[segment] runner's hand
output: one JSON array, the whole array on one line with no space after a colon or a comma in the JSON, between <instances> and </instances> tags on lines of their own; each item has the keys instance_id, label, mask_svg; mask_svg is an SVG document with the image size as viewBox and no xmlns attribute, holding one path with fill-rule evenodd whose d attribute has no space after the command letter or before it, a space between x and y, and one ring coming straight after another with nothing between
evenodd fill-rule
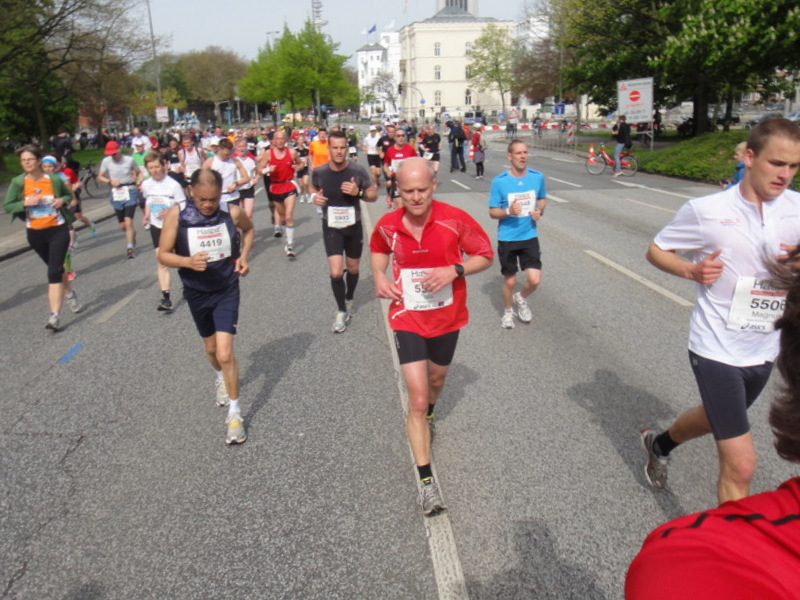
<instances>
[{"instance_id":1,"label":"runner's hand","mask_svg":"<svg viewBox=\"0 0 800 600\"><path fill-rule=\"evenodd\" d=\"M781 254L776 258L780 262L788 262L793 269L800 269L800 256L794 256L791 261L789 259L791 254L797 250L798 246L781 243L780 246L781 250Z\"/></svg>"},{"instance_id":2,"label":"runner's hand","mask_svg":"<svg viewBox=\"0 0 800 600\"><path fill-rule=\"evenodd\" d=\"M250 272L250 268L246 261L245 261L240 258L235 261L235 271L242 277L246 276Z\"/></svg>"},{"instance_id":3,"label":"runner's hand","mask_svg":"<svg viewBox=\"0 0 800 600\"><path fill-rule=\"evenodd\" d=\"M375 276L375 283L376 297L394 300L400 300L402 296L402 292L400 288L395 285L384 275Z\"/></svg>"},{"instance_id":4,"label":"runner's hand","mask_svg":"<svg viewBox=\"0 0 800 600\"><path fill-rule=\"evenodd\" d=\"M534 221L538 221L541 217L542 215L542 211L541 209L537 207L532 212L531 216Z\"/></svg>"},{"instance_id":5,"label":"runner's hand","mask_svg":"<svg viewBox=\"0 0 800 600\"><path fill-rule=\"evenodd\" d=\"M453 266L442 267L434 268L427 272L420 282L426 292L435 294L445 287L453 282L458 276Z\"/></svg>"},{"instance_id":6,"label":"runner's hand","mask_svg":"<svg viewBox=\"0 0 800 600\"><path fill-rule=\"evenodd\" d=\"M341 191L347 195L354 196L358 194L359 190L358 184L356 182L354 177L349 181L341 183Z\"/></svg>"},{"instance_id":7,"label":"runner's hand","mask_svg":"<svg viewBox=\"0 0 800 600\"><path fill-rule=\"evenodd\" d=\"M328 199L321 190L314 195L314 204L318 206L323 206L327 203Z\"/></svg>"},{"instance_id":8,"label":"runner's hand","mask_svg":"<svg viewBox=\"0 0 800 600\"><path fill-rule=\"evenodd\" d=\"M208 255L206 252L201 251L189 257L189 267L193 270L201 272L205 271L207 267Z\"/></svg>"},{"instance_id":9,"label":"runner's hand","mask_svg":"<svg viewBox=\"0 0 800 600\"><path fill-rule=\"evenodd\" d=\"M693 265L692 274L692 279L697 282L706 285L714 284L721 276L725 263L717 259L723 250L720 249L707 256L697 263Z\"/></svg>"},{"instance_id":10,"label":"runner's hand","mask_svg":"<svg viewBox=\"0 0 800 600\"><path fill-rule=\"evenodd\" d=\"M522 211L522 207L518 200L514 200L509 207L509 214L512 215L519 215Z\"/></svg>"}]
</instances>

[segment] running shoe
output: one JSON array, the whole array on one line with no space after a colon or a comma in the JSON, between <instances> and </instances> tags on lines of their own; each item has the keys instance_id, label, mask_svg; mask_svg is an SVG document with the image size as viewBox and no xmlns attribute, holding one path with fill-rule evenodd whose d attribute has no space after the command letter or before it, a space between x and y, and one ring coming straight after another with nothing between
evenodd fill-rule
<instances>
[{"instance_id":1,"label":"running shoe","mask_svg":"<svg viewBox=\"0 0 800 600\"><path fill-rule=\"evenodd\" d=\"M667 476L668 458L659 456L655 452L653 448L653 444L657 436L656 432L649 428L641 430L640 435L641 444L647 458L645 466L645 474L649 484L653 487L658 489L662 489L666 486Z\"/></svg>"},{"instance_id":2,"label":"running shoe","mask_svg":"<svg viewBox=\"0 0 800 600\"><path fill-rule=\"evenodd\" d=\"M509 329L513 329L515 326L513 316L513 312L505 312L502 318L501 323L502 328Z\"/></svg>"},{"instance_id":3,"label":"running shoe","mask_svg":"<svg viewBox=\"0 0 800 600\"><path fill-rule=\"evenodd\" d=\"M45 327L57 333L60 329L60 321L59 316L55 314L51 314Z\"/></svg>"},{"instance_id":4,"label":"running shoe","mask_svg":"<svg viewBox=\"0 0 800 600\"><path fill-rule=\"evenodd\" d=\"M96 228L96 224L93 222L91 222L89 227L90 231L90 237L95 237L97 233Z\"/></svg>"},{"instance_id":5,"label":"running shoe","mask_svg":"<svg viewBox=\"0 0 800 600\"><path fill-rule=\"evenodd\" d=\"M426 418L430 434L430 441L433 442L435 436L436 430L436 424L435 419L433 414L429 415L426 415Z\"/></svg>"},{"instance_id":6,"label":"running shoe","mask_svg":"<svg viewBox=\"0 0 800 600\"><path fill-rule=\"evenodd\" d=\"M70 282L74 280L76 277L77 276L75 272L73 271L69 271L67 274L67 278Z\"/></svg>"},{"instance_id":7,"label":"running shoe","mask_svg":"<svg viewBox=\"0 0 800 600\"><path fill-rule=\"evenodd\" d=\"M284 247L286 257L292 258L297 256L296 255L291 245L287 244L286 243L285 248Z\"/></svg>"},{"instance_id":8,"label":"running shoe","mask_svg":"<svg viewBox=\"0 0 800 600\"><path fill-rule=\"evenodd\" d=\"M132 248L127 248L126 253L126 255L128 259L132 259L135 258L134 249Z\"/></svg>"},{"instance_id":9,"label":"running shoe","mask_svg":"<svg viewBox=\"0 0 800 600\"><path fill-rule=\"evenodd\" d=\"M334 324L332 329L334 333L341 333L345 332L347 325L347 313L343 312L337 311Z\"/></svg>"},{"instance_id":10,"label":"running shoe","mask_svg":"<svg viewBox=\"0 0 800 600\"><path fill-rule=\"evenodd\" d=\"M72 293L72 297L66 297L66 301L68 306L73 313L79 313L82 309L82 305L79 303L76 292L73 289Z\"/></svg>"},{"instance_id":11,"label":"running shoe","mask_svg":"<svg viewBox=\"0 0 800 600\"><path fill-rule=\"evenodd\" d=\"M420 492L418 498L418 502L422 508L424 516L434 516L447 510L440 496L437 484L432 478L428 482L422 483Z\"/></svg>"},{"instance_id":12,"label":"running shoe","mask_svg":"<svg viewBox=\"0 0 800 600\"><path fill-rule=\"evenodd\" d=\"M162 298L158 306L157 311L164 311L168 312L173 309L173 305L171 299Z\"/></svg>"},{"instance_id":13,"label":"running shoe","mask_svg":"<svg viewBox=\"0 0 800 600\"><path fill-rule=\"evenodd\" d=\"M223 378L218 378L215 383L215 387L216 401L217 405L222 407L229 406L230 400L225 383Z\"/></svg>"},{"instance_id":14,"label":"running shoe","mask_svg":"<svg viewBox=\"0 0 800 600\"><path fill-rule=\"evenodd\" d=\"M346 307L346 315L347 313L346 319L348 322L351 320L354 313L354 300L347 300L345 301Z\"/></svg>"},{"instance_id":15,"label":"running shoe","mask_svg":"<svg viewBox=\"0 0 800 600\"><path fill-rule=\"evenodd\" d=\"M226 444L240 444L245 442L247 438L243 420L240 413L236 412L229 414L226 419L227 431L226 440Z\"/></svg>"},{"instance_id":16,"label":"running shoe","mask_svg":"<svg viewBox=\"0 0 800 600\"><path fill-rule=\"evenodd\" d=\"M275 225L274 228L274 236L275 238L279 238L282 237L282 233L281 229L279 225Z\"/></svg>"},{"instance_id":17,"label":"running shoe","mask_svg":"<svg viewBox=\"0 0 800 600\"><path fill-rule=\"evenodd\" d=\"M525 323L529 323L531 321L532 317L531 311L527 303L526 299L523 298L520 292L514 294L513 298L516 309L517 315L520 320Z\"/></svg>"}]
</instances>

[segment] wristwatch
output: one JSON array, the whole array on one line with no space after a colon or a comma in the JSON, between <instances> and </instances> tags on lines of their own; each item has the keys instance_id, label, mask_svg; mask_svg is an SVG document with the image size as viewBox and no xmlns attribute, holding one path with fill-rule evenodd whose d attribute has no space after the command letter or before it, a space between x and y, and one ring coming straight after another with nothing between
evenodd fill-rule
<instances>
[{"instance_id":1,"label":"wristwatch","mask_svg":"<svg viewBox=\"0 0 800 600\"><path fill-rule=\"evenodd\" d=\"M457 279L461 278L463 277L465 272L464 268L462 264L459 263L454 265L457 275Z\"/></svg>"}]
</instances>

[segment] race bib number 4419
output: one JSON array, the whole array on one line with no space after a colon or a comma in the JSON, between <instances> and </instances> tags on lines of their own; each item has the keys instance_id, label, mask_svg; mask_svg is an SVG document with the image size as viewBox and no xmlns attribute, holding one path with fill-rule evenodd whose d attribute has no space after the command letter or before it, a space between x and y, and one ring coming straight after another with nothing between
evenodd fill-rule
<instances>
[{"instance_id":1,"label":"race bib number 4419","mask_svg":"<svg viewBox=\"0 0 800 600\"><path fill-rule=\"evenodd\" d=\"M774 322L782 316L786 302L786 294L770 286L766 280L753 277L739 277L735 289L727 324L727 329L768 333L774 331Z\"/></svg>"},{"instance_id":2,"label":"race bib number 4419","mask_svg":"<svg viewBox=\"0 0 800 600\"><path fill-rule=\"evenodd\" d=\"M213 262L225 259L232 255L231 249L232 249L231 239L226 225L222 223L215 226L207 227L197 227L188 229L188 235L190 255L193 255L199 252L206 252L208 255L208 262Z\"/></svg>"}]
</instances>

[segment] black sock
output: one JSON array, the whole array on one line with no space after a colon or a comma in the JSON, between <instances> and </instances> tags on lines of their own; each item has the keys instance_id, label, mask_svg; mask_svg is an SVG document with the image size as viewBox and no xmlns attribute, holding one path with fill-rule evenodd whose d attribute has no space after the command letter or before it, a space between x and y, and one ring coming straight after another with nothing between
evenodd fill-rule
<instances>
[{"instance_id":1,"label":"black sock","mask_svg":"<svg viewBox=\"0 0 800 600\"><path fill-rule=\"evenodd\" d=\"M340 312L346 312L345 297L345 282L343 277L335 278L331 277L331 285L338 308Z\"/></svg>"},{"instance_id":2,"label":"black sock","mask_svg":"<svg viewBox=\"0 0 800 600\"><path fill-rule=\"evenodd\" d=\"M353 300L355 290L359 279L359 273L352 273L347 271L345 275L346 287L346 300Z\"/></svg>"},{"instance_id":3,"label":"black sock","mask_svg":"<svg viewBox=\"0 0 800 600\"><path fill-rule=\"evenodd\" d=\"M429 403L428 405L427 416L430 417L433 415L435 404Z\"/></svg>"},{"instance_id":4,"label":"black sock","mask_svg":"<svg viewBox=\"0 0 800 600\"><path fill-rule=\"evenodd\" d=\"M417 467L419 474L420 480L426 483L432 479L432 470L430 464L425 465Z\"/></svg>"},{"instance_id":5,"label":"black sock","mask_svg":"<svg viewBox=\"0 0 800 600\"><path fill-rule=\"evenodd\" d=\"M165 300L170 300L170 291L168 290L162 290L162 298Z\"/></svg>"},{"instance_id":6,"label":"black sock","mask_svg":"<svg viewBox=\"0 0 800 600\"><path fill-rule=\"evenodd\" d=\"M653 443L653 449L656 454L662 457L668 457L672 450L679 445L670 437L669 430L666 430L657 436L656 437Z\"/></svg>"}]
</instances>

